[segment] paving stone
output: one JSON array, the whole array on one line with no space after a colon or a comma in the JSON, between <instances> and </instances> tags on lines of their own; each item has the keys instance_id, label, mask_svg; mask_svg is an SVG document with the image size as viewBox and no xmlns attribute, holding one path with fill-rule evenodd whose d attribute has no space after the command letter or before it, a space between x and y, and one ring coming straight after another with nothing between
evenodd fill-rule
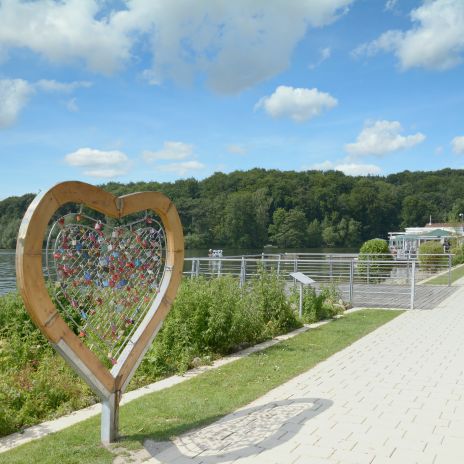
<instances>
[{"instance_id":1,"label":"paving stone","mask_svg":"<svg viewBox=\"0 0 464 464\"><path fill-rule=\"evenodd\" d=\"M301 375L278 387L249 405L211 425L174 439L172 446L159 454L165 464L180 462L192 463L201 459L202 464L223 464L229 462L240 464L416 464L462 464L464 460L464 346L464 314L461 303L464 297L464 288L453 288L454 293L434 310L407 312Z\"/></svg>"}]
</instances>

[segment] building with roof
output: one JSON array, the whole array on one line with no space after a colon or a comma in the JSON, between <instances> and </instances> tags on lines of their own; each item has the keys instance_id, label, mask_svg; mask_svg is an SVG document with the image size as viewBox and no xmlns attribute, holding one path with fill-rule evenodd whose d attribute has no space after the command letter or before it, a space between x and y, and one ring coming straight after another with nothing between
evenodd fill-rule
<instances>
[{"instance_id":1,"label":"building with roof","mask_svg":"<svg viewBox=\"0 0 464 464\"><path fill-rule=\"evenodd\" d=\"M421 244L430 241L438 241L443 245L445 253L449 251L450 243L452 239L464 237L464 229L462 223L459 225L448 223L432 223L431 221L423 227L407 227L404 232L389 232L389 247L392 253L399 259L407 259L416 256L418 250Z\"/></svg>"}]
</instances>

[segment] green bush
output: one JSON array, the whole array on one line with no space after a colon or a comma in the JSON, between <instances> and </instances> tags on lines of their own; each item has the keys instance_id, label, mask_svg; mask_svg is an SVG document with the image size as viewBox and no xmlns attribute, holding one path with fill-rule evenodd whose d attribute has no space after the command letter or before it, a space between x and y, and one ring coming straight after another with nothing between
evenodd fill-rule
<instances>
[{"instance_id":1,"label":"green bush","mask_svg":"<svg viewBox=\"0 0 464 464\"><path fill-rule=\"evenodd\" d=\"M138 370L132 384L139 385L176 372L183 372L197 363L204 363L244 346L253 344L300 326L285 295L284 284L275 274L261 271L256 279L250 280L242 290L239 286L239 281L231 277L221 277L209 280L202 277L184 280L173 306L161 330Z\"/></svg>"},{"instance_id":2,"label":"green bush","mask_svg":"<svg viewBox=\"0 0 464 464\"><path fill-rule=\"evenodd\" d=\"M283 333L295 328L299 325L295 317L295 314L287 297L285 291L285 284L283 280L278 277L275 271L267 271L260 269L257 277L250 282L245 288L245 304L253 312L257 313L265 327L262 337L267 338Z\"/></svg>"},{"instance_id":3,"label":"green bush","mask_svg":"<svg viewBox=\"0 0 464 464\"><path fill-rule=\"evenodd\" d=\"M321 288L318 294L313 287L305 286L303 292L302 318L304 323L313 323L318 321L332 318L337 315L342 314L345 309L340 293L337 287L333 285L329 285ZM299 303L299 291L295 290L293 293L293 301L297 306Z\"/></svg>"},{"instance_id":4,"label":"green bush","mask_svg":"<svg viewBox=\"0 0 464 464\"><path fill-rule=\"evenodd\" d=\"M429 241L422 243L419 247L418 252L418 256L419 262L421 267L425 269L430 270L438 269L448 263L448 257L444 253L443 245L437 241ZM431 255L444 255L442 256L429 256Z\"/></svg>"},{"instance_id":5,"label":"green bush","mask_svg":"<svg viewBox=\"0 0 464 464\"><path fill-rule=\"evenodd\" d=\"M193 279L184 279L172 308L163 326L136 373L130 387L134 388L160 379L176 372L182 372L194 365L211 362L215 358L301 326L290 300L286 295L284 282L274 273L261 269L257 277L249 281L240 289L238 278L224 277L208 280L201 277ZM90 390L54 351L30 319L18 294L12 293L0 298L0 436L92 404L98 400ZM316 297L317 303L312 310L305 301L304 320L310 321L332 317L341 310L336 304L340 295L332 288L326 288Z\"/></svg>"},{"instance_id":6,"label":"green bush","mask_svg":"<svg viewBox=\"0 0 464 464\"><path fill-rule=\"evenodd\" d=\"M30 425L79 409L95 402L96 398L90 390L53 350L31 320L25 309L21 299L17 293L10 293L0 298L0 436L8 434Z\"/></svg>"},{"instance_id":7,"label":"green bush","mask_svg":"<svg viewBox=\"0 0 464 464\"><path fill-rule=\"evenodd\" d=\"M382 239L372 239L367 241L361 246L358 261L357 269L360 276L365 277L368 281L377 282L379 281L389 273L393 266L386 263L376 263L380 261L393 261L393 257L389 249L387 241Z\"/></svg>"},{"instance_id":8,"label":"green bush","mask_svg":"<svg viewBox=\"0 0 464 464\"><path fill-rule=\"evenodd\" d=\"M464 242L460 243L459 243L455 240L454 240L451 247L450 252L452 254L453 254L452 260L452 264L453 266L464 263Z\"/></svg>"}]
</instances>

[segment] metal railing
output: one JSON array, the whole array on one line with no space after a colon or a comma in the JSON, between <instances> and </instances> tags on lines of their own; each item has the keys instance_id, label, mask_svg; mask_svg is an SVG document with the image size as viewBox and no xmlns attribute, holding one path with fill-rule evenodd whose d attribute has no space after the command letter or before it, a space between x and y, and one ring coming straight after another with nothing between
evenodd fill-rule
<instances>
[{"instance_id":1,"label":"metal railing","mask_svg":"<svg viewBox=\"0 0 464 464\"><path fill-rule=\"evenodd\" d=\"M301 272L312 278L318 287L322 285L335 284L343 295L344 299L354 304L358 301L368 300L379 305L388 299L400 302L402 307L407 305L403 302L408 301L407 306L413 309L415 303L416 285L426 282L438 275L446 275L447 286L451 285L451 268L452 254L426 255L414 259L392 260L390 255L381 256L375 255L304 253L264 254L258 255L246 255L239 257L205 258L186 258L186 269L184 274L191 277L200 276L211 278L227 275L238 277L242 287L246 281L256 277L261 270L275 272L289 284L295 284L294 280L289 274L293 272Z\"/></svg>"}]
</instances>

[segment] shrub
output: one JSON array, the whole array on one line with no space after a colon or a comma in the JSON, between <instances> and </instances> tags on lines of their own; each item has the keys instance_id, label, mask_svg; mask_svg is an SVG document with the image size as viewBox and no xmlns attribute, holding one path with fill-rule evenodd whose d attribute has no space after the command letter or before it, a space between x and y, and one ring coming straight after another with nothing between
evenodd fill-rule
<instances>
[{"instance_id":1,"label":"shrub","mask_svg":"<svg viewBox=\"0 0 464 464\"><path fill-rule=\"evenodd\" d=\"M240 288L238 280L229 276L208 280L202 277L184 280L171 310L161 330L140 366L131 385L136 386L175 372L183 372L197 363L204 363L222 355L227 354L243 346L254 344L298 326L298 322L285 295L284 284L276 275L262 270L256 279L249 281L244 288Z\"/></svg>"},{"instance_id":2,"label":"shrub","mask_svg":"<svg viewBox=\"0 0 464 464\"><path fill-rule=\"evenodd\" d=\"M321 288L318 294L313 287L305 286L303 292L302 318L305 323L311 323L332 318L337 315L343 313L345 307L341 299L341 295L338 289L335 285L330 285ZM299 291L294 291L292 299L298 306L299 302Z\"/></svg>"},{"instance_id":3,"label":"shrub","mask_svg":"<svg viewBox=\"0 0 464 464\"><path fill-rule=\"evenodd\" d=\"M262 336L265 338L271 337L288 331L295 328L299 325L285 292L285 284L283 280L279 278L274 270L270 271L266 271L262 267L258 272L258 276L249 282L246 288L246 299L245 304L249 307L251 311L255 311L260 317L262 322L265 326L265 330Z\"/></svg>"},{"instance_id":4,"label":"shrub","mask_svg":"<svg viewBox=\"0 0 464 464\"><path fill-rule=\"evenodd\" d=\"M389 273L393 266L386 263L377 263L380 261L392 261L393 258L388 247L387 241L382 239L372 239L367 241L361 246L358 258L358 264L357 268L360 275L367 278L370 281L378 282Z\"/></svg>"},{"instance_id":5,"label":"shrub","mask_svg":"<svg viewBox=\"0 0 464 464\"><path fill-rule=\"evenodd\" d=\"M18 294L12 292L0 298L0 436L8 434L29 425L79 409L95 402L96 398L90 390L53 350L40 332L31 321Z\"/></svg>"},{"instance_id":6,"label":"shrub","mask_svg":"<svg viewBox=\"0 0 464 464\"><path fill-rule=\"evenodd\" d=\"M452 264L453 266L464 263L464 242L460 243L459 243L455 240L454 240L451 247L450 252L452 254L453 254L452 260Z\"/></svg>"},{"instance_id":7,"label":"shrub","mask_svg":"<svg viewBox=\"0 0 464 464\"><path fill-rule=\"evenodd\" d=\"M131 382L131 388L143 385L176 372L181 372L198 363L207 363L217 357L285 332L301 325L297 319L285 291L284 282L274 273L261 269L258 276L248 282L244 288L240 288L238 280L231 277L222 277L210 280L202 278L184 279L172 308L163 326ZM0 436L95 403L97 399L90 390L54 351L30 319L18 294L12 293L0 298ZM318 319L332 317L338 310L333 303L339 297L330 288L319 293L314 316Z\"/></svg>"},{"instance_id":8,"label":"shrub","mask_svg":"<svg viewBox=\"0 0 464 464\"><path fill-rule=\"evenodd\" d=\"M448 257L444 253L443 245L437 241L428 241L423 243L419 246L418 255L419 262L422 268L429 270L433 270L440 267L445 266L448 262ZM429 256L431 255L444 255L442 256Z\"/></svg>"}]
</instances>

